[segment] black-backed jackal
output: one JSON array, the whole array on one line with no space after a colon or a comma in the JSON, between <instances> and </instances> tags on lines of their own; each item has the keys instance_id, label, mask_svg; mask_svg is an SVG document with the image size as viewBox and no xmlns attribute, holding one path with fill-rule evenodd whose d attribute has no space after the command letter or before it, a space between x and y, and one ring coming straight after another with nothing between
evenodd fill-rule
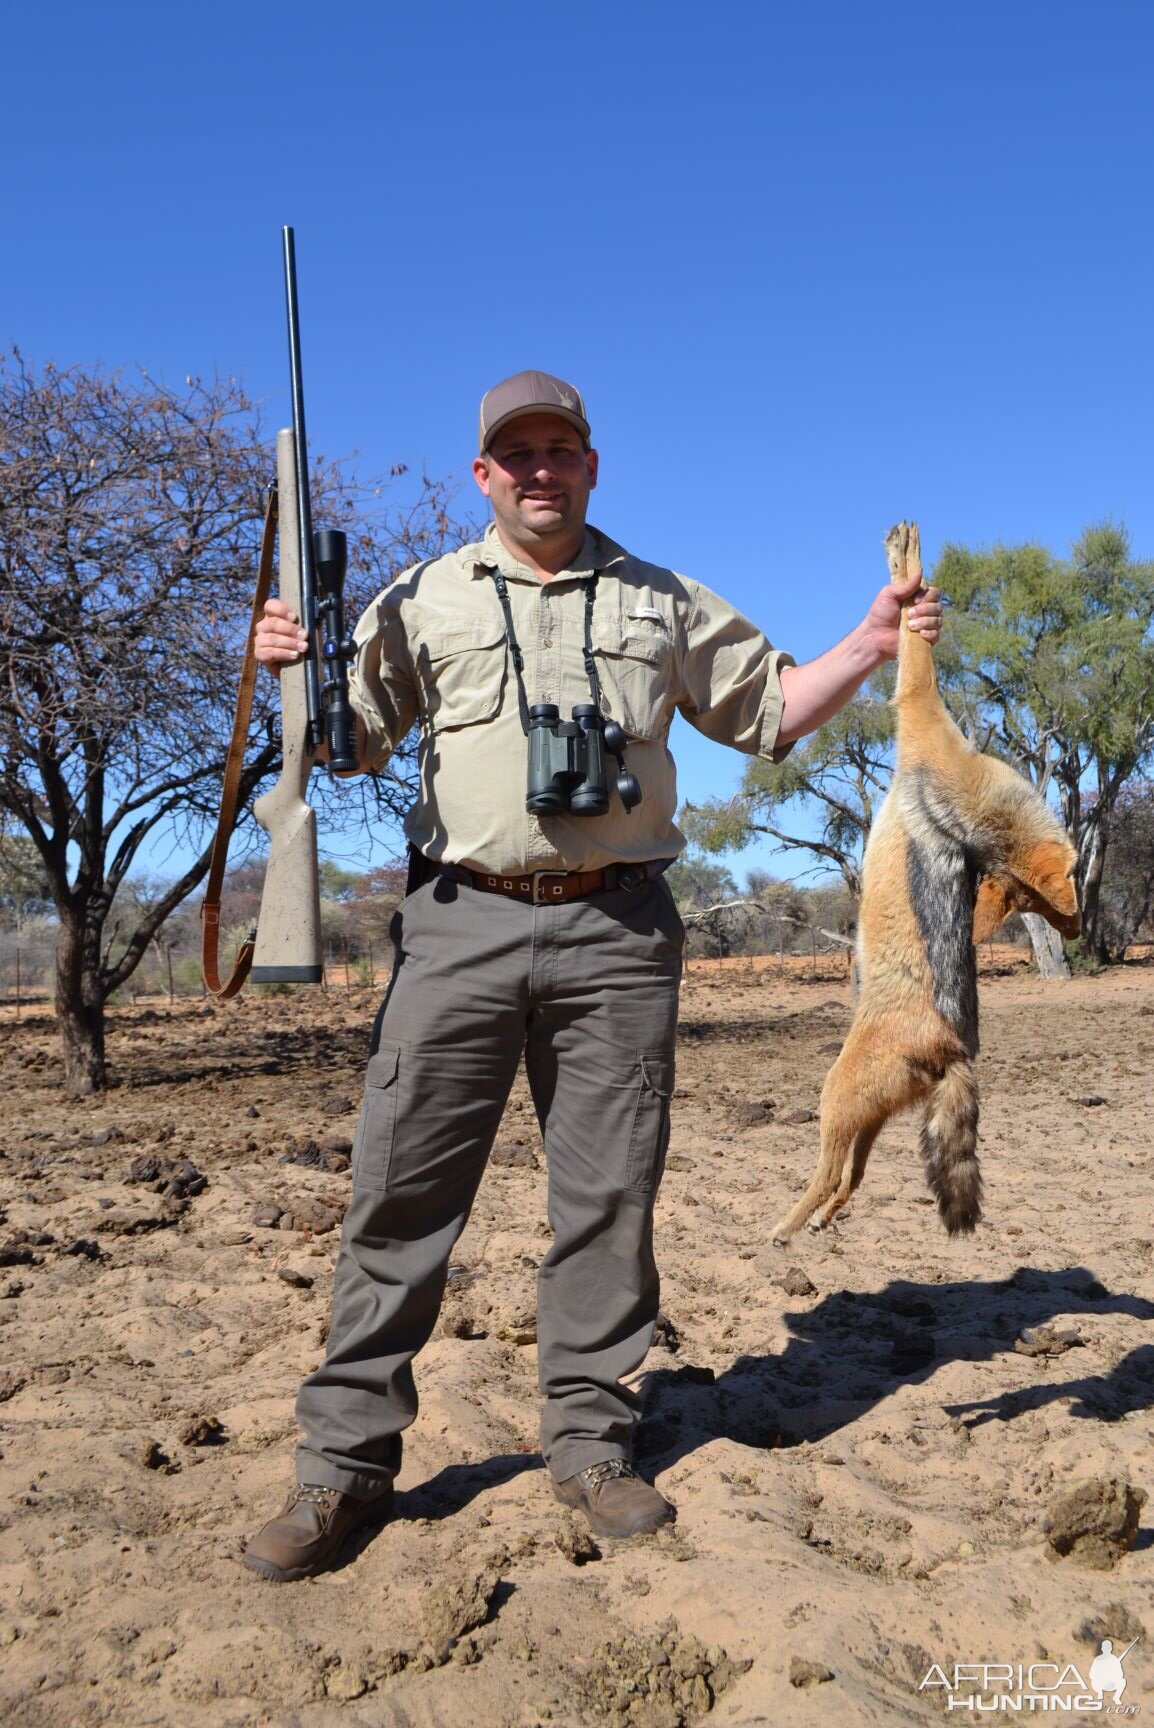
<instances>
[{"instance_id":1,"label":"black-backed jackal","mask_svg":"<svg viewBox=\"0 0 1154 1728\"><path fill-rule=\"evenodd\" d=\"M774 1228L774 1241L784 1242L815 1214L814 1229L830 1222L858 1187L876 1136L890 1116L924 1100L921 1148L927 1177L948 1232L972 1232L981 1215L982 1184L977 1154L978 1092L972 1063L979 1047L975 944L993 932L1012 909L1038 912L1064 935L1077 935L1080 921L1073 877L1077 857L1062 827L1032 783L998 759L979 754L951 720L938 694L931 646L907 627L903 614L897 686L897 760L893 784L874 825L865 854L857 946L860 994L850 1033L824 1084L821 1107L821 1156L815 1176L800 1201ZM901 523L885 539L891 577L898 582L922 573L917 525Z\"/></svg>"}]
</instances>

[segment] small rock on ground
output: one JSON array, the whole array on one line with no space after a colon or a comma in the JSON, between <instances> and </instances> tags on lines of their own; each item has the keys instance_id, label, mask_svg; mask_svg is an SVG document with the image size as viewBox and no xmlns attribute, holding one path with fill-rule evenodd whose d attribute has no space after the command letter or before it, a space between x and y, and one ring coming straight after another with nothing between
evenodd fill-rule
<instances>
[{"instance_id":1,"label":"small rock on ground","mask_svg":"<svg viewBox=\"0 0 1154 1728\"><path fill-rule=\"evenodd\" d=\"M1079 1483L1052 1503L1044 1526L1050 1559L1070 1557L1093 1570L1111 1570L1132 1546L1137 1534L1141 1511L1148 1498L1147 1492L1118 1478L1099 1478Z\"/></svg>"}]
</instances>

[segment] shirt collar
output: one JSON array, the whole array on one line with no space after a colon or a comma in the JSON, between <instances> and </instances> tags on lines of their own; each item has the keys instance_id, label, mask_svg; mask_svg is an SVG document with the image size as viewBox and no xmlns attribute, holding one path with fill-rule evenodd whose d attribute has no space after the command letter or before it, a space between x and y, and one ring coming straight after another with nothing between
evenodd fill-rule
<instances>
[{"instance_id":1,"label":"shirt collar","mask_svg":"<svg viewBox=\"0 0 1154 1728\"><path fill-rule=\"evenodd\" d=\"M560 581L568 577L579 579L607 571L626 560L627 554L620 545L591 525L587 525L582 545L573 565L552 579ZM473 576L482 575L495 566L509 579L537 582L538 578L510 553L498 536L495 523L489 523L482 542L466 551L472 554L471 563Z\"/></svg>"}]
</instances>

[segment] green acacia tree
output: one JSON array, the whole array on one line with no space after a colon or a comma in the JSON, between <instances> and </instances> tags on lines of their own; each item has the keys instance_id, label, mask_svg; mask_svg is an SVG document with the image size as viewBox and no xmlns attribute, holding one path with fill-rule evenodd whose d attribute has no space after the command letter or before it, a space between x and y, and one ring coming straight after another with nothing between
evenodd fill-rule
<instances>
[{"instance_id":1,"label":"green acacia tree","mask_svg":"<svg viewBox=\"0 0 1154 1728\"><path fill-rule=\"evenodd\" d=\"M729 800L714 799L701 806L686 806L679 818L689 838L709 854L742 848L759 835L771 837L779 850L806 852L825 865L836 867L855 900L861 895L861 854L892 772L893 714L888 701L893 689L893 671L885 668L866 684L851 703L800 745L778 766L757 758L747 765L739 792ZM800 814L816 817L817 832L806 833Z\"/></svg>"},{"instance_id":2,"label":"green acacia tree","mask_svg":"<svg viewBox=\"0 0 1154 1728\"><path fill-rule=\"evenodd\" d=\"M691 850L682 854L666 873L666 880L679 907L686 911L696 911L737 896L737 883L726 866L712 861Z\"/></svg>"},{"instance_id":3,"label":"green acacia tree","mask_svg":"<svg viewBox=\"0 0 1154 1728\"><path fill-rule=\"evenodd\" d=\"M1077 852L1085 952L1105 964L1110 949L1102 919L1101 889L1111 834L1124 790L1154 752L1154 563L1133 561L1125 527L1107 522L1086 528L1065 560L1034 544L977 551L948 544L933 575L953 608L939 657L940 681L956 717L980 744L1001 754L1031 778L1043 794L1057 800Z\"/></svg>"}]
</instances>

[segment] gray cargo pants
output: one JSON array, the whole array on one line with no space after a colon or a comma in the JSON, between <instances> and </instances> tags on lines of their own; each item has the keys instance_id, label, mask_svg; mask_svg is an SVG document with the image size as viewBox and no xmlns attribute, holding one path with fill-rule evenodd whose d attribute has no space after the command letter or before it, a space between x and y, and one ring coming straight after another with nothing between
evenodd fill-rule
<instances>
[{"instance_id":1,"label":"gray cargo pants","mask_svg":"<svg viewBox=\"0 0 1154 1728\"><path fill-rule=\"evenodd\" d=\"M653 1207L668 1141L677 1002L685 931L663 880L555 905L533 906L437 877L404 901L393 922L396 969L376 1026L353 1155L353 1192L343 1229L326 1360L301 1387L296 1413L305 1438L298 1452L298 1480L362 1496L379 1493L400 1467L401 1432L417 1414L412 1362L437 1322L451 1250L465 1226L522 1053L545 1144L552 1243L538 1271L538 1339L542 1453L558 1481L604 1458L629 1456L640 1401L619 1382L639 1366L650 1345L658 1309L658 1279L652 1248Z\"/></svg>"}]
</instances>

